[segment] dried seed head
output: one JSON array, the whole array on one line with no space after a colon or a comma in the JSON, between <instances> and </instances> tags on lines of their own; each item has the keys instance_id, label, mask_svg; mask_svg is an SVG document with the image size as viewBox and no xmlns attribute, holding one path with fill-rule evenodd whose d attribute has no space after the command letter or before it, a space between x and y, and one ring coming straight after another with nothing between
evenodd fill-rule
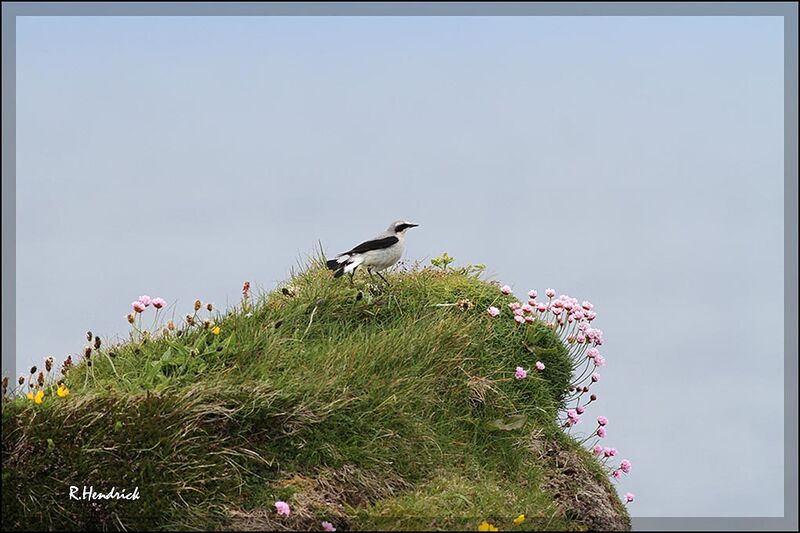
<instances>
[{"instance_id":1,"label":"dried seed head","mask_svg":"<svg viewBox=\"0 0 800 533\"><path fill-rule=\"evenodd\" d=\"M176 327L173 321L171 320L170 319L167 323L167 329L171 331L174 330L175 330Z\"/></svg>"},{"instance_id":2,"label":"dried seed head","mask_svg":"<svg viewBox=\"0 0 800 533\"><path fill-rule=\"evenodd\" d=\"M37 370L37 368L35 365L31 367L30 372L31 375L35 374Z\"/></svg>"},{"instance_id":3,"label":"dried seed head","mask_svg":"<svg viewBox=\"0 0 800 533\"><path fill-rule=\"evenodd\" d=\"M209 319L205 319L203 322L203 326L206 330L207 329L211 327L211 322Z\"/></svg>"},{"instance_id":4,"label":"dried seed head","mask_svg":"<svg viewBox=\"0 0 800 533\"><path fill-rule=\"evenodd\" d=\"M584 386L583 389L582 389L584 393L589 392L589 388L588 386Z\"/></svg>"},{"instance_id":5,"label":"dried seed head","mask_svg":"<svg viewBox=\"0 0 800 533\"><path fill-rule=\"evenodd\" d=\"M194 309L195 311L199 311L202 306L202 303L200 299L197 299L194 304Z\"/></svg>"},{"instance_id":6,"label":"dried seed head","mask_svg":"<svg viewBox=\"0 0 800 533\"><path fill-rule=\"evenodd\" d=\"M18 379L18 383L19 385L23 385L25 381L25 377L24 376L20 376Z\"/></svg>"},{"instance_id":7,"label":"dried seed head","mask_svg":"<svg viewBox=\"0 0 800 533\"><path fill-rule=\"evenodd\" d=\"M190 324L190 326L195 324L195 320L193 316L187 314L185 318L186 321L189 326Z\"/></svg>"},{"instance_id":8,"label":"dried seed head","mask_svg":"<svg viewBox=\"0 0 800 533\"><path fill-rule=\"evenodd\" d=\"M112 351L108 353L108 355L113 358L116 357L116 352Z\"/></svg>"},{"instance_id":9,"label":"dried seed head","mask_svg":"<svg viewBox=\"0 0 800 533\"><path fill-rule=\"evenodd\" d=\"M85 358L89 358L90 357L92 352L92 348L87 346L84 351L84 356Z\"/></svg>"},{"instance_id":10,"label":"dried seed head","mask_svg":"<svg viewBox=\"0 0 800 533\"><path fill-rule=\"evenodd\" d=\"M88 367L91 367L92 366L92 362L91 360L87 360L87 362L86 362Z\"/></svg>"},{"instance_id":11,"label":"dried seed head","mask_svg":"<svg viewBox=\"0 0 800 533\"><path fill-rule=\"evenodd\" d=\"M87 331L87 341L91 342L93 335L91 331Z\"/></svg>"},{"instance_id":12,"label":"dried seed head","mask_svg":"<svg viewBox=\"0 0 800 533\"><path fill-rule=\"evenodd\" d=\"M129 323L133 324L135 320L135 315L132 313L131 313L127 315L127 319Z\"/></svg>"},{"instance_id":13,"label":"dried seed head","mask_svg":"<svg viewBox=\"0 0 800 533\"><path fill-rule=\"evenodd\" d=\"M46 359L45 362L45 368L48 373L52 370L53 362L53 360L51 356L50 358Z\"/></svg>"},{"instance_id":14,"label":"dried seed head","mask_svg":"<svg viewBox=\"0 0 800 533\"><path fill-rule=\"evenodd\" d=\"M590 401L595 401L597 400L597 396L594 394L593 393L590 397Z\"/></svg>"},{"instance_id":15,"label":"dried seed head","mask_svg":"<svg viewBox=\"0 0 800 533\"><path fill-rule=\"evenodd\" d=\"M206 306L206 308L209 312L213 311L213 305L212 303L208 303Z\"/></svg>"},{"instance_id":16,"label":"dried seed head","mask_svg":"<svg viewBox=\"0 0 800 533\"><path fill-rule=\"evenodd\" d=\"M3 384L3 388L6 389L8 385L9 380L7 376L6 375L3 379L2 384Z\"/></svg>"},{"instance_id":17,"label":"dried seed head","mask_svg":"<svg viewBox=\"0 0 800 533\"><path fill-rule=\"evenodd\" d=\"M474 305L469 299L462 299L458 301L458 307L461 309L466 311L471 309L475 306Z\"/></svg>"},{"instance_id":18,"label":"dried seed head","mask_svg":"<svg viewBox=\"0 0 800 533\"><path fill-rule=\"evenodd\" d=\"M43 372L39 372L37 380L37 382L40 387L44 385L45 379L44 373Z\"/></svg>"},{"instance_id":19,"label":"dried seed head","mask_svg":"<svg viewBox=\"0 0 800 533\"><path fill-rule=\"evenodd\" d=\"M94 341L94 345L95 349L99 349L101 346L101 341L100 337L95 337Z\"/></svg>"}]
</instances>

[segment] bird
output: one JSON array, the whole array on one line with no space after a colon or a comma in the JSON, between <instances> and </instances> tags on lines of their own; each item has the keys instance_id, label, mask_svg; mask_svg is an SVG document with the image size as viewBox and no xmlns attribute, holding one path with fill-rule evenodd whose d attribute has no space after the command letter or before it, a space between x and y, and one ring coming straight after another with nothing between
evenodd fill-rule
<instances>
[{"instance_id":1,"label":"bird","mask_svg":"<svg viewBox=\"0 0 800 533\"><path fill-rule=\"evenodd\" d=\"M391 223L385 231L345 252L326 262L327 267L334 272L334 279L346 273L350 275L351 283L357 269L364 267L370 275L377 274L382 280L388 284L388 280L379 272L396 264L402 256L405 249L405 234L408 229L420 226L405 220L398 220Z\"/></svg>"}]
</instances>

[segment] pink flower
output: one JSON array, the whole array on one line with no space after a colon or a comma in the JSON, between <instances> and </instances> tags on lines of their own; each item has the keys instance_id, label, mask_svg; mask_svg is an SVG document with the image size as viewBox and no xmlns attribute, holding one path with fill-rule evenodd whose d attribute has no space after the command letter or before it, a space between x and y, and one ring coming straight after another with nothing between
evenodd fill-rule
<instances>
[{"instance_id":1,"label":"pink flower","mask_svg":"<svg viewBox=\"0 0 800 533\"><path fill-rule=\"evenodd\" d=\"M492 306L487 309L487 313L492 317L495 317L500 314L500 310L496 307Z\"/></svg>"},{"instance_id":2,"label":"pink flower","mask_svg":"<svg viewBox=\"0 0 800 533\"><path fill-rule=\"evenodd\" d=\"M527 376L527 371L522 367L517 366L519 367L516 367L515 377L517 380L521 380L526 378Z\"/></svg>"},{"instance_id":3,"label":"pink flower","mask_svg":"<svg viewBox=\"0 0 800 533\"><path fill-rule=\"evenodd\" d=\"M533 316L527 315L529 316L525 316L525 320L527 323L531 323L535 320Z\"/></svg>"},{"instance_id":4,"label":"pink flower","mask_svg":"<svg viewBox=\"0 0 800 533\"><path fill-rule=\"evenodd\" d=\"M598 428L596 432L597 436L601 438L605 438L606 434L606 430L605 427L602 426Z\"/></svg>"},{"instance_id":5,"label":"pink flower","mask_svg":"<svg viewBox=\"0 0 800 533\"><path fill-rule=\"evenodd\" d=\"M546 303L540 303L537 305L537 309L538 311L543 313L543 312L547 311L548 307Z\"/></svg>"},{"instance_id":6,"label":"pink flower","mask_svg":"<svg viewBox=\"0 0 800 533\"><path fill-rule=\"evenodd\" d=\"M596 313L593 311L587 311L586 313L586 317L588 321L591 321L595 319L596 317Z\"/></svg>"},{"instance_id":7,"label":"pink flower","mask_svg":"<svg viewBox=\"0 0 800 533\"><path fill-rule=\"evenodd\" d=\"M594 359L594 362L597 367L601 367L605 364L605 360L602 356L598 354Z\"/></svg>"},{"instance_id":8,"label":"pink flower","mask_svg":"<svg viewBox=\"0 0 800 533\"><path fill-rule=\"evenodd\" d=\"M543 371L545 368L545 364L540 361L536 361L535 366L538 371Z\"/></svg>"},{"instance_id":9,"label":"pink flower","mask_svg":"<svg viewBox=\"0 0 800 533\"><path fill-rule=\"evenodd\" d=\"M291 512L290 505L283 501L278 501L274 504L279 515L289 516Z\"/></svg>"},{"instance_id":10,"label":"pink flower","mask_svg":"<svg viewBox=\"0 0 800 533\"><path fill-rule=\"evenodd\" d=\"M591 377L591 381L594 383L598 382L600 379L600 375L597 373L592 373Z\"/></svg>"},{"instance_id":11,"label":"pink flower","mask_svg":"<svg viewBox=\"0 0 800 533\"><path fill-rule=\"evenodd\" d=\"M534 299L529 299L527 304L533 308L534 308L538 306L538 302Z\"/></svg>"},{"instance_id":12,"label":"pink flower","mask_svg":"<svg viewBox=\"0 0 800 533\"><path fill-rule=\"evenodd\" d=\"M620 470L618 469L617 469L612 472L612 477L616 479L620 478L621 474Z\"/></svg>"},{"instance_id":13,"label":"pink flower","mask_svg":"<svg viewBox=\"0 0 800 533\"><path fill-rule=\"evenodd\" d=\"M524 314L524 310L522 308L518 307L513 310L513 314L516 315L521 316Z\"/></svg>"},{"instance_id":14,"label":"pink flower","mask_svg":"<svg viewBox=\"0 0 800 533\"><path fill-rule=\"evenodd\" d=\"M623 472L627 474L631 472L632 466L630 461L626 459L625 459L621 461L620 468Z\"/></svg>"},{"instance_id":15,"label":"pink flower","mask_svg":"<svg viewBox=\"0 0 800 533\"><path fill-rule=\"evenodd\" d=\"M583 406L578 405L576 408L576 412L579 414L583 414L585 411L585 407Z\"/></svg>"},{"instance_id":16,"label":"pink flower","mask_svg":"<svg viewBox=\"0 0 800 533\"><path fill-rule=\"evenodd\" d=\"M579 324L578 328L581 332L585 332L585 330L589 328L589 324L587 323L582 323L580 324Z\"/></svg>"},{"instance_id":17,"label":"pink flower","mask_svg":"<svg viewBox=\"0 0 800 533\"><path fill-rule=\"evenodd\" d=\"M635 498L635 494L629 492L625 494L625 497L626 503L631 503L633 502Z\"/></svg>"},{"instance_id":18,"label":"pink flower","mask_svg":"<svg viewBox=\"0 0 800 533\"><path fill-rule=\"evenodd\" d=\"M504 294L506 295L511 294L512 290L508 285L505 285L501 287L500 291Z\"/></svg>"},{"instance_id":19,"label":"pink flower","mask_svg":"<svg viewBox=\"0 0 800 533\"><path fill-rule=\"evenodd\" d=\"M554 289L550 288L548 288L545 292L546 296L549 298L551 298L555 296L556 292Z\"/></svg>"},{"instance_id":20,"label":"pink flower","mask_svg":"<svg viewBox=\"0 0 800 533\"><path fill-rule=\"evenodd\" d=\"M579 423L580 421L580 417L575 409L570 409L567 411L567 415L570 425L575 425Z\"/></svg>"},{"instance_id":21,"label":"pink flower","mask_svg":"<svg viewBox=\"0 0 800 533\"><path fill-rule=\"evenodd\" d=\"M157 297L153 299L152 299L151 303L156 309L160 309L165 306L167 302L162 298L158 297Z\"/></svg>"},{"instance_id":22,"label":"pink flower","mask_svg":"<svg viewBox=\"0 0 800 533\"><path fill-rule=\"evenodd\" d=\"M513 310L516 310L521 308L521 304L518 302L512 302L508 304L509 308Z\"/></svg>"},{"instance_id":23,"label":"pink flower","mask_svg":"<svg viewBox=\"0 0 800 533\"><path fill-rule=\"evenodd\" d=\"M336 528L329 522L327 521L323 521L322 520L321 525L324 531L329 532L335 532Z\"/></svg>"},{"instance_id":24,"label":"pink flower","mask_svg":"<svg viewBox=\"0 0 800 533\"><path fill-rule=\"evenodd\" d=\"M137 313L142 313L146 308L146 307L141 301L137 300L132 303L133 310Z\"/></svg>"},{"instance_id":25,"label":"pink flower","mask_svg":"<svg viewBox=\"0 0 800 533\"><path fill-rule=\"evenodd\" d=\"M599 445L595 445L594 447L593 445L592 452L593 454L598 456L602 454L603 452L603 447Z\"/></svg>"},{"instance_id":26,"label":"pink flower","mask_svg":"<svg viewBox=\"0 0 800 533\"><path fill-rule=\"evenodd\" d=\"M595 348L593 347L588 349L586 353L588 358L593 359L599 355L600 355L599 351Z\"/></svg>"},{"instance_id":27,"label":"pink flower","mask_svg":"<svg viewBox=\"0 0 800 533\"><path fill-rule=\"evenodd\" d=\"M528 293L529 298L534 299L536 298L538 294L536 290L530 290Z\"/></svg>"},{"instance_id":28,"label":"pink flower","mask_svg":"<svg viewBox=\"0 0 800 533\"><path fill-rule=\"evenodd\" d=\"M599 416L597 419L597 423L601 426L605 426L608 422L608 419L604 416Z\"/></svg>"},{"instance_id":29,"label":"pink flower","mask_svg":"<svg viewBox=\"0 0 800 533\"><path fill-rule=\"evenodd\" d=\"M521 324L525 323L525 319L523 316L515 314L514 316L514 320L519 324Z\"/></svg>"},{"instance_id":30,"label":"pink flower","mask_svg":"<svg viewBox=\"0 0 800 533\"><path fill-rule=\"evenodd\" d=\"M617 452L616 448L604 448L604 456L607 457L612 457L616 456Z\"/></svg>"},{"instance_id":31,"label":"pink flower","mask_svg":"<svg viewBox=\"0 0 800 533\"><path fill-rule=\"evenodd\" d=\"M588 311L592 309L594 305L587 301L583 301L582 303L582 307L586 310Z\"/></svg>"},{"instance_id":32,"label":"pink flower","mask_svg":"<svg viewBox=\"0 0 800 533\"><path fill-rule=\"evenodd\" d=\"M580 345L581 344L585 343L586 339L586 337L583 333L579 333L576 337L576 343L577 341Z\"/></svg>"},{"instance_id":33,"label":"pink flower","mask_svg":"<svg viewBox=\"0 0 800 533\"><path fill-rule=\"evenodd\" d=\"M144 305L146 307L150 305L152 301L152 300L148 295L143 295L138 298L138 301Z\"/></svg>"},{"instance_id":34,"label":"pink flower","mask_svg":"<svg viewBox=\"0 0 800 533\"><path fill-rule=\"evenodd\" d=\"M531 305L530 304L526 304L521 307L522 311L526 313L530 313L533 312L533 309Z\"/></svg>"}]
</instances>

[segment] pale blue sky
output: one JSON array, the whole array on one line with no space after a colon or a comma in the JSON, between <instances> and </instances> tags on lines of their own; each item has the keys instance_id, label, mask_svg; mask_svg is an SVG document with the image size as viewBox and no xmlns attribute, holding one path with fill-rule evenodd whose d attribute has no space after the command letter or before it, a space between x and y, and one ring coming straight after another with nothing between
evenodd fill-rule
<instances>
[{"instance_id":1,"label":"pale blue sky","mask_svg":"<svg viewBox=\"0 0 800 533\"><path fill-rule=\"evenodd\" d=\"M783 511L783 21L776 17L611 17L449 18L30 17L17 19L17 356L20 366L80 350L86 329L111 336L125 333L130 302L141 294L160 295L185 310L196 297L222 304L238 299L243 279L269 290L320 240L329 252L339 252L402 217L422 224L408 239L408 259L427 259L445 250L462 262L481 262L519 293L548 287L596 303L607 361L593 414L610 417L608 442L634 463L633 473L619 488L639 495L631 513L637 516L781 516Z\"/></svg>"}]
</instances>

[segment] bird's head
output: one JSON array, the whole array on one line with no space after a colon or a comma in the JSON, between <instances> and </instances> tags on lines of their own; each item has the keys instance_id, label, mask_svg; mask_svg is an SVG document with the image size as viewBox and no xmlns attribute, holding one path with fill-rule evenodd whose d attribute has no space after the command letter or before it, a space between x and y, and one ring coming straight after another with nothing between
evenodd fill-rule
<instances>
[{"instance_id":1,"label":"bird's head","mask_svg":"<svg viewBox=\"0 0 800 533\"><path fill-rule=\"evenodd\" d=\"M388 230L396 235L405 235L406 230L410 228L416 227L419 225L403 220L399 220L394 222L389 226Z\"/></svg>"}]
</instances>

